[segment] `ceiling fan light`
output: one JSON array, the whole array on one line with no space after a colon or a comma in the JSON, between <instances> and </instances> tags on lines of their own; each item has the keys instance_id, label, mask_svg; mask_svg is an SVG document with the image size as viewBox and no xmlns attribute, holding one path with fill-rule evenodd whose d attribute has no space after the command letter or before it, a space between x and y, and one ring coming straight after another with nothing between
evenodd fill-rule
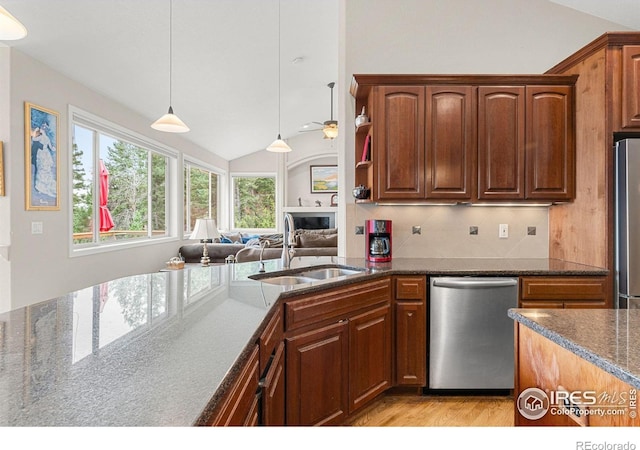
<instances>
[{"instance_id":1,"label":"ceiling fan light","mask_svg":"<svg viewBox=\"0 0 640 450\"><path fill-rule=\"evenodd\" d=\"M283 153L292 151L292 150L281 138L280 134L278 134L278 136L276 140L265 149L268 151L278 153Z\"/></svg>"},{"instance_id":2,"label":"ceiling fan light","mask_svg":"<svg viewBox=\"0 0 640 450\"><path fill-rule=\"evenodd\" d=\"M16 40L24 38L27 34L27 30L25 26L12 15L5 9L0 5L0 40Z\"/></svg>"},{"instance_id":3,"label":"ceiling fan light","mask_svg":"<svg viewBox=\"0 0 640 450\"><path fill-rule=\"evenodd\" d=\"M335 139L338 135L338 126L337 121L326 121L324 125L325 125L322 131L323 131L324 135L324 139Z\"/></svg>"},{"instance_id":4,"label":"ceiling fan light","mask_svg":"<svg viewBox=\"0 0 640 450\"><path fill-rule=\"evenodd\" d=\"M154 122L151 127L159 131L177 133L182 133L190 131L189 127L177 116L173 112L172 107L170 106L167 114L164 115Z\"/></svg>"}]
</instances>

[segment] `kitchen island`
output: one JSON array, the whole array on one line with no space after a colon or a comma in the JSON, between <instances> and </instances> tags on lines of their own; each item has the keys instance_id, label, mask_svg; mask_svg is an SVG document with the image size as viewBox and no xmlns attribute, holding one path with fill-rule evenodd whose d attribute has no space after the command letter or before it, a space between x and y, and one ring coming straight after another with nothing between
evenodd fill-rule
<instances>
[{"instance_id":1,"label":"kitchen island","mask_svg":"<svg viewBox=\"0 0 640 450\"><path fill-rule=\"evenodd\" d=\"M293 258L292 268L338 264L363 269L361 273L344 279L280 286L254 280L248 277L258 273L259 263L229 264L137 275L107 282L0 315L0 426L185 426L205 424L231 388L247 359L251 357L257 338L262 335L281 302L289 298L397 275L460 275L599 276L607 273L603 269L546 259L399 259L383 264L370 264L361 259L329 257ZM264 262L268 274L282 271L281 260L269 260Z\"/></svg>"},{"instance_id":2,"label":"kitchen island","mask_svg":"<svg viewBox=\"0 0 640 450\"><path fill-rule=\"evenodd\" d=\"M531 426L541 425L578 426L636 426L640 424L638 417L637 393L640 388L640 309L510 309L508 315L515 320L516 345L515 424Z\"/></svg>"}]
</instances>

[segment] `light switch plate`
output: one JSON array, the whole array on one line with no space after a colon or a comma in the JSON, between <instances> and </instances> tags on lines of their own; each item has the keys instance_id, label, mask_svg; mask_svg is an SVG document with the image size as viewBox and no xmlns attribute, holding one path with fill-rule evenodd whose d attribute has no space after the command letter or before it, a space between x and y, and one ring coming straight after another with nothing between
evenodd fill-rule
<instances>
[{"instance_id":1,"label":"light switch plate","mask_svg":"<svg viewBox=\"0 0 640 450\"><path fill-rule=\"evenodd\" d=\"M31 225L31 230L32 234L42 234L43 232L43 223L41 222L32 222Z\"/></svg>"}]
</instances>

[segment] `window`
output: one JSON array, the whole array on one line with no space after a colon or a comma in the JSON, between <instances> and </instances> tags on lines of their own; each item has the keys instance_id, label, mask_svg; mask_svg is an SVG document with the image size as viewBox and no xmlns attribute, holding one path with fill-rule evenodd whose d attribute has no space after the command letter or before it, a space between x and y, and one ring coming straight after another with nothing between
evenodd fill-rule
<instances>
[{"instance_id":1,"label":"window","mask_svg":"<svg viewBox=\"0 0 640 450\"><path fill-rule=\"evenodd\" d=\"M171 166L176 164L177 157L127 130L122 129L101 119L81 113L72 109L72 241L74 250L119 245L125 243L140 242L169 236L168 220L170 183L169 175Z\"/></svg>"},{"instance_id":2,"label":"window","mask_svg":"<svg viewBox=\"0 0 640 450\"><path fill-rule=\"evenodd\" d=\"M276 178L275 174L262 174L258 175L232 175L233 207L233 219L232 223L234 229L275 229L276 225Z\"/></svg>"},{"instance_id":3,"label":"window","mask_svg":"<svg viewBox=\"0 0 640 450\"><path fill-rule=\"evenodd\" d=\"M216 222L220 227L221 223L218 213L219 198L220 174L195 163L184 161L184 220L185 218L184 230L185 234L189 234L193 229L197 218L203 218L210 217L216 220Z\"/></svg>"}]
</instances>

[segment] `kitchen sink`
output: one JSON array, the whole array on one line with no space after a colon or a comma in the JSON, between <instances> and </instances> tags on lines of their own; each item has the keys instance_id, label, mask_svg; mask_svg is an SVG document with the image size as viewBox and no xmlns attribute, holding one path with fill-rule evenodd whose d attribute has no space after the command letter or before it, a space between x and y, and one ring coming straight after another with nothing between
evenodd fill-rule
<instances>
[{"instance_id":1,"label":"kitchen sink","mask_svg":"<svg viewBox=\"0 0 640 450\"><path fill-rule=\"evenodd\" d=\"M345 276L358 274L364 272L360 270L340 268L324 268L320 269L315 269L302 272L298 275L302 276L320 280L329 279Z\"/></svg>"},{"instance_id":2,"label":"kitchen sink","mask_svg":"<svg viewBox=\"0 0 640 450\"><path fill-rule=\"evenodd\" d=\"M364 273L366 269L359 269L340 267L324 267L320 268L310 268L301 271L299 270L282 272L270 274L256 274L248 277L254 280L277 285L295 285L309 283L313 282L328 281L346 277L357 274Z\"/></svg>"},{"instance_id":3,"label":"kitchen sink","mask_svg":"<svg viewBox=\"0 0 640 450\"><path fill-rule=\"evenodd\" d=\"M308 283L318 280L313 278L302 276L291 276L283 275L281 276L270 277L262 278L253 278L263 282L278 285L294 285Z\"/></svg>"}]
</instances>

